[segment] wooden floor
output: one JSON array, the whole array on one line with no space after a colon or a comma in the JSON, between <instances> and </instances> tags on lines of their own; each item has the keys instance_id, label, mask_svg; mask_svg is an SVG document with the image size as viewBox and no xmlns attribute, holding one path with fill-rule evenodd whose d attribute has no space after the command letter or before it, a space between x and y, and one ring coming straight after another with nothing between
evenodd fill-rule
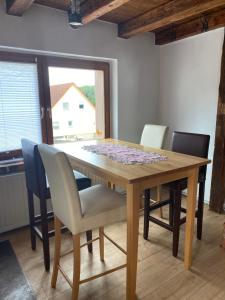
<instances>
[{"instance_id":1,"label":"wooden floor","mask_svg":"<svg viewBox=\"0 0 225 300\"><path fill-rule=\"evenodd\" d=\"M194 241L193 262L193 266L191 271L184 271L183 257L184 226L182 226L180 247L178 259L171 256L171 233L155 225L150 225L150 237L149 241L145 241L142 237L143 221L143 217L140 217L139 243L139 256L137 289L138 299L146 300L175 299L210 300L225 299L225 249L220 248L219 245L222 233L223 223L225 219L223 215L218 215L208 210L207 205L205 209L203 241ZM4 236L10 240L13 246L19 261L38 299L52 299L63 300L70 299L71 295L71 289L61 275L59 275L56 291L50 288L50 273L45 272L43 264L41 243L38 240L36 252L31 250L29 232L26 228ZM80 300L92 299L109 300L114 299L119 300L125 299L125 269L86 284L80 286ZM125 255L107 241L106 240L105 263L100 263L98 248L98 242L94 244L94 251L93 255L88 254L87 249L82 248L82 278L92 275L111 267L116 266L125 261ZM126 223L120 223L107 228L106 232L121 245L125 248L126 234ZM63 259L63 267L72 275L72 256L68 256ZM63 252L71 248L71 239L69 233L63 235ZM51 239L51 255L53 258L53 245L54 239Z\"/></svg>"}]
</instances>

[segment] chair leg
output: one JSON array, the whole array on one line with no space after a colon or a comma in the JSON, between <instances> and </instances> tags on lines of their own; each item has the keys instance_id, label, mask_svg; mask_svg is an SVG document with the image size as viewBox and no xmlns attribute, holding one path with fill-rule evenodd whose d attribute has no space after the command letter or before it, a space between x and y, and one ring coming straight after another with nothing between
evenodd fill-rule
<instances>
[{"instance_id":1,"label":"chair leg","mask_svg":"<svg viewBox=\"0 0 225 300\"><path fill-rule=\"evenodd\" d=\"M92 230L88 230L87 232L86 230L86 236L87 242L91 241L92 239ZM88 251L90 253L94 252L93 251L93 244L91 243L87 245Z\"/></svg>"},{"instance_id":2,"label":"chair leg","mask_svg":"<svg viewBox=\"0 0 225 300\"><path fill-rule=\"evenodd\" d=\"M176 257L177 257L179 245L179 241L180 225L181 206L181 191L179 190L180 191L175 191L174 196L174 212L173 229L173 256Z\"/></svg>"},{"instance_id":3,"label":"chair leg","mask_svg":"<svg viewBox=\"0 0 225 300\"><path fill-rule=\"evenodd\" d=\"M32 249L35 250L36 250L36 235L33 229L35 224L34 217L35 219L34 212L34 205L33 194L31 190L27 189L28 203L29 214L30 226L31 245Z\"/></svg>"},{"instance_id":4,"label":"chair leg","mask_svg":"<svg viewBox=\"0 0 225 300\"><path fill-rule=\"evenodd\" d=\"M157 202L160 202L161 200L161 186L157 186ZM159 217L162 218L163 218L163 209L161 206L159 209Z\"/></svg>"},{"instance_id":5,"label":"chair leg","mask_svg":"<svg viewBox=\"0 0 225 300\"><path fill-rule=\"evenodd\" d=\"M174 210L174 196L175 198L174 191L172 190L170 190L170 196L169 211L169 225L172 226L173 226Z\"/></svg>"},{"instance_id":6,"label":"chair leg","mask_svg":"<svg viewBox=\"0 0 225 300\"><path fill-rule=\"evenodd\" d=\"M201 240L202 236L202 230L203 220L204 202L205 183L205 182L199 184L199 196L198 203L197 220L197 239L200 240Z\"/></svg>"},{"instance_id":7,"label":"chair leg","mask_svg":"<svg viewBox=\"0 0 225 300\"><path fill-rule=\"evenodd\" d=\"M77 235L73 235L73 243L74 255L73 272L73 279L72 296L72 300L77 300L78 298L79 290L80 272L80 236L78 233Z\"/></svg>"},{"instance_id":8,"label":"chair leg","mask_svg":"<svg viewBox=\"0 0 225 300\"><path fill-rule=\"evenodd\" d=\"M49 241L48 227L47 212L47 205L46 200L43 196L41 199L40 197L40 201L41 219L42 239L43 244L44 262L46 271L49 271L50 267L50 260Z\"/></svg>"},{"instance_id":9,"label":"chair leg","mask_svg":"<svg viewBox=\"0 0 225 300\"><path fill-rule=\"evenodd\" d=\"M144 229L143 236L146 241L148 239L149 229L149 222L150 206L150 189L146 189L144 192Z\"/></svg>"},{"instance_id":10,"label":"chair leg","mask_svg":"<svg viewBox=\"0 0 225 300\"><path fill-rule=\"evenodd\" d=\"M58 274L58 268L60 260L61 244L61 227L62 225L60 220L55 216L54 219L55 237L55 243L54 260L53 270L51 282L51 287L54 288L56 287L56 285Z\"/></svg>"},{"instance_id":11,"label":"chair leg","mask_svg":"<svg viewBox=\"0 0 225 300\"><path fill-rule=\"evenodd\" d=\"M104 261L104 227L100 227L99 230L99 243L100 253L100 257L101 261Z\"/></svg>"}]
</instances>

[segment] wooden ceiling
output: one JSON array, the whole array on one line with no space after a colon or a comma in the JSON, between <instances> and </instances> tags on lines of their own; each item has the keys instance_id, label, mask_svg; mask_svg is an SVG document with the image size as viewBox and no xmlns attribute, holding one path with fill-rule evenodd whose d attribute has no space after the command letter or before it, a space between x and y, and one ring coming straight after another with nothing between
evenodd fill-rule
<instances>
[{"instance_id":1,"label":"wooden ceiling","mask_svg":"<svg viewBox=\"0 0 225 300\"><path fill-rule=\"evenodd\" d=\"M83 18L83 23L86 24L96 19L100 19L109 22L118 24L118 36L122 38L129 38L135 35L146 32L154 32L156 44L159 45L167 43L206 31L225 26L225 0L81 0L81 10ZM70 6L71 0L6 0L7 9L7 13L13 15L22 16L34 3L51 7L56 9L67 10Z\"/></svg>"}]
</instances>

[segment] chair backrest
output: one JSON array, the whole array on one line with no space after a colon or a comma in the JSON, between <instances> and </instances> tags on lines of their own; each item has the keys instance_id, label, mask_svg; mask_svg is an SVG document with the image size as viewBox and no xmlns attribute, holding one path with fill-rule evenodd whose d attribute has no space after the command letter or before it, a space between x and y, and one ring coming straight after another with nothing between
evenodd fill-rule
<instances>
[{"instance_id":1,"label":"chair backrest","mask_svg":"<svg viewBox=\"0 0 225 300\"><path fill-rule=\"evenodd\" d=\"M82 216L80 199L75 179L72 168L66 155L61 151L51 146L44 144L38 145L38 147L47 175L50 187L51 197L53 208L54 213L69 230L73 233L80 225Z\"/></svg>"},{"instance_id":2,"label":"chair backrest","mask_svg":"<svg viewBox=\"0 0 225 300\"><path fill-rule=\"evenodd\" d=\"M27 139L23 139L21 140L22 148L22 152L23 154L25 171L26 183L27 188L40 198L42 196L40 195L45 195L47 187L45 170L39 153L37 144Z\"/></svg>"},{"instance_id":3,"label":"chair backrest","mask_svg":"<svg viewBox=\"0 0 225 300\"><path fill-rule=\"evenodd\" d=\"M172 147L172 151L189 155L196 156L204 158L208 158L208 153L209 147L210 137L209 135L192 133L182 132L175 131L174 133L173 131ZM204 176L203 180L205 180L206 172L207 168L208 167L204 166L200 168L200 175Z\"/></svg>"},{"instance_id":4,"label":"chair backrest","mask_svg":"<svg viewBox=\"0 0 225 300\"><path fill-rule=\"evenodd\" d=\"M167 132L168 127L167 126L148 124L147 123L144 127L140 143L141 145L150 147L155 148L161 149L163 145L164 140Z\"/></svg>"},{"instance_id":5,"label":"chair backrest","mask_svg":"<svg viewBox=\"0 0 225 300\"><path fill-rule=\"evenodd\" d=\"M198 157L207 158L208 156L209 145L210 137L209 135L192 133L174 131L173 133L172 146L172 151L173 151L189 155L198 156Z\"/></svg>"}]
</instances>

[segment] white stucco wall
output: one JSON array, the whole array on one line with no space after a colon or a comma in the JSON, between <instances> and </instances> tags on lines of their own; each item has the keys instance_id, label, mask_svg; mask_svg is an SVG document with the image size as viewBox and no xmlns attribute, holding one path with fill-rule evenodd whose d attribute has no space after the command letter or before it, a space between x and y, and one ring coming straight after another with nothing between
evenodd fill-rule
<instances>
[{"instance_id":1,"label":"white stucco wall","mask_svg":"<svg viewBox=\"0 0 225 300\"><path fill-rule=\"evenodd\" d=\"M128 40L122 39L117 37L117 25L107 23L98 21L92 23L77 30L72 29L68 24L67 15L65 12L41 6L34 5L26 12L22 18L7 15L5 12L4 1L0 0L0 46L4 46L29 49L36 51L43 51L52 52L63 55L94 57L110 61L112 67L111 78L111 89L112 97L111 110L112 114L111 119L113 136L122 139L139 142L142 129L145 123L156 122L156 118L159 78L159 58L158 47L154 46L154 36L151 34L140 35Z\"/></svg>"},{"instance_id":2,"label":"white stucco wall","mask_svg":"<svg viewBox=\"0 0 225 300\"><path fill-rule=\"evenodd\" d=\"M220 76L220 69L223 37L224 33L223 29L216 30L189 38L160 47L160 88L158 108L158 121L169 126L170 130L167 141L167 147L169 147L173 130L210 134L211 138L210 144L209 157L213 158L214 143L219 82ZM207 178L205 200L208 201L210 195L211 173L212 168L210 164L208 168L208 174Z\"/></svg>"}]
</instances>

